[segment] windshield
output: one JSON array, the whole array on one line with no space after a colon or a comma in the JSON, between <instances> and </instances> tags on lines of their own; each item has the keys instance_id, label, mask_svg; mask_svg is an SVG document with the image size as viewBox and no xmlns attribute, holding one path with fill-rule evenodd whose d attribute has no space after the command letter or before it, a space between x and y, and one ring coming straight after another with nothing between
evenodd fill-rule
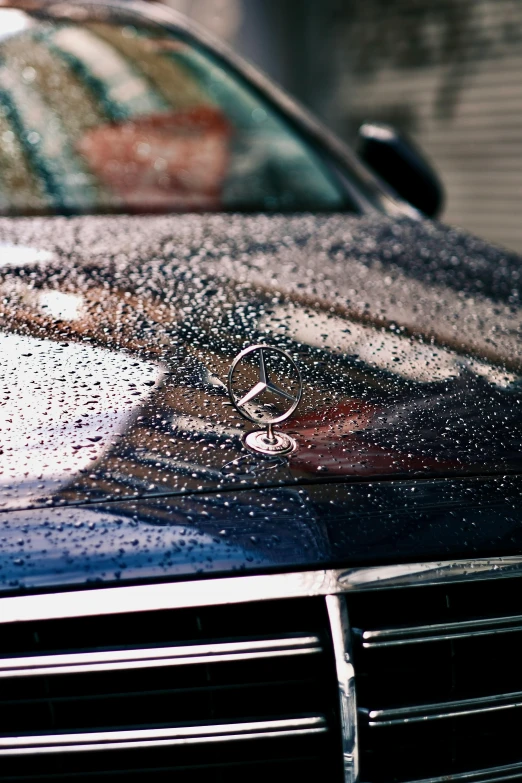
<instances>
[{"instance_id":1,"label":"windshield","mask_svg":"<svg viewBox=\"0 0 522 783\"><path fill-rule=\"evenodd\" d=\"M210 53L163 29L103 21L81 22L35 18L19 10L1 9L0 14L0 215L64 214L111 212L164 212L197 210L324 211L350 209L344 187L320 156L273 107Z\"/></svg>"}]
</instances>

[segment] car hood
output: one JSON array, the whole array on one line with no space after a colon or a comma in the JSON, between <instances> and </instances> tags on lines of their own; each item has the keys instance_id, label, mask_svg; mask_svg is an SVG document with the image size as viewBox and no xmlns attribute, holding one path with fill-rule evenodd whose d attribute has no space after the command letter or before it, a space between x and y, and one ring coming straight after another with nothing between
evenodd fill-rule
<instances>
[{"instance_id":1,"label":"car hood","mask_svg":"<svg viewBox=\"0 0 522 783\"><path fill-rule=\"evenodd\" d=\"M71 588L92 588L100 585L201 578L212 576L368 566L457 560L522 554L522 476L480 478L404 479L366 483L335 482L173 495L169 497L103 501L64 508L55 507L13 511L0 516L0 593Z\"/></svg>"},{"instance_id":2,"label":"car hood","mask_svg":"<svg viewBox=\"0 0 522 783\"><path fill-rule=\"evenodd\" d=\"M9 510L266 487L383 480L516 473L522 465L522 377L520 284L521 260L478 239L434 223L374 216L175 216L0 219L0 357L1 375L0 510ZM246 451L241 438L252 426L237 416L227 396L226 379L232 358L247 345L261 342L287 349L300 365L304 387L302 404L284 428L293 433L299 448L288 458L264 458Z\"/></svg>"}]
</instances>

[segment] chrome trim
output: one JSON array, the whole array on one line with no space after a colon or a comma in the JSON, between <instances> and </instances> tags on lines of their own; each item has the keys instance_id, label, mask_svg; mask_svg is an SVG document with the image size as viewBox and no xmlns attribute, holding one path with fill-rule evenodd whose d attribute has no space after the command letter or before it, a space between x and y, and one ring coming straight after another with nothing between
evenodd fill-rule
<instances>
[{"instance_id":1,"label":"chrome trim","mask_svg":"<svg viewBox=\"0 0 522 783\"><path fill-rule=\"evenodd\" d=\"M351 650L351 637L346 602L341 596L333 595L327 595L326 602L330 625L338 680L338 690L340 707L342 734L344 778L345 783L357 783L359 775L357 732L357 714L355 684L355 675Z\"/></svg>"},{"instance_id":2,"label":"chrome trim","mask_svg":"<svg viewBox=\"0 0 522 783\"><path fill-rule=\"evenodd\" d=\"M434 641L439 641L522 631L522 616L512 616L510 617L488 618L458 622L380 629L369 631L354 629L355 633L361 637L363 648L371 648L412 644Z\"/></svg>"},{"instance_id":3,"label":"chrome trim","mask_svg":"<svg viewBox=\"0 0 522 783\"><path fill-rule=\"evenodd\" d=\"M94 588L66 592L0 597L0 624L4 623L102 615L205 606L210 606L299 597L332 595L343 593L485 579L522 577L522 557L510 557L360 568L340 570L323 570L253 576L241 576L184 581L137 586L125 586L109 588Z\"/></svg>"},{"instance_id":4,"label":"chrome trim","mask_svg":"<svg viewBox=\"0 0 522 783\"><path fill-rule=\"evenodd\" d=\"M252 641L248 640L237 642L136 649L127 649L38 656L22 656L11 658L0 658L0 678L6 678L81 673L114 670L124 670L157 667L205 664L313 654L322 652L320 640L317 636L280 638L274 640Z\"/></svg>"},{"instance_id":5,"label":"chrome trim","mask_svg":"<svg viewBox=\"0 0 522 783\"><path fill-rule=\"evenodd\" d=\"M295 736L323 733L328 731L327 723L321 715L303 718L203 726L188 726L172 728L45 735L0 738L0 756L115 750L122 749L210 743Z\"/></svg>"},{"instance_id":6,"label":"chrome trim","mask_svg":"<svg viewBox=\"0 0 522 783\"><path fill-rule=\"evenodd\" d=\"M522 707L522 691L485 697L480 697L469 699L411 706L402 708L395 708L380 710L359 710L360 714L365 714L368 720L368 725L373 727L380 726L390 726L441 719L460 717Z\"/></svg>"},{"instance_id":7,"label":"chrome trim","mask_svg":"<svg viewBox=\"0 0 522 783\"><path fill-rule=\"evenodd\" d=\"M439 777L427 778L413 781L408 781L408 783L500 783L500 782L518 778L522 776L522 762L507 765L482 769L468 772L446 775Z\"/></svg>"},{"instance_id":8,"label":"chrome trim","mask_svg":"<svg viewBox=\"0 0 522 783\"><path fill-rule=\"evenodd\" d=\"M0 598L0 624L19 622L129 613L243 603L264 600L323 595L339 591L331 572L323 571L255 576L228 577L213 579L108 588L99 588L58 593L16 596Z\"/></svg>"},{"instance_id":9,"label":"chrome trim","mask_svg":"<svg viewBox=\"0 0 522 783\"><path fill-rule=\"evenodd\" d=\"M336 572L341 591L358 591L380 589L397 588L485 579L495 579L522 576L522 556L444 561L348 569L341 572Z\"/></svg>"}]
</instances>

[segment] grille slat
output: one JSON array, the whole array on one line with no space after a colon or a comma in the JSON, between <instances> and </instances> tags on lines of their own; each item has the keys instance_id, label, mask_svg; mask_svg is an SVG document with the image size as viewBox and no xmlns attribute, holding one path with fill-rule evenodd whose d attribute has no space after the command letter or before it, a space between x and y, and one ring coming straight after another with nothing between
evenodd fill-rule
<instances>
[{"instance_id":1,"label":"grille slat","mask_svg":"<svg viewBox=\"0 0 522 783\"><path fill-rule=\"evenodd\" d=\"M314 654L322 651L320 640L316 635L307 637L283 638L272 640L248 640L230 643L135 649L113 650L42 656L7 658L0 658L0 677L22 677L117 670L155 667L160 666L182 666L190 664L209 664L219 661L228 662L285 656Z\"/></svg>"},{"instance_id":2,"label":"grille slat","mask_svg":"<svg viewBox=\"0 0 522 783\"><path fill-rule=\"evenodd\" d=\"M421 705L414 705L404 708L381 710L359 710L366 719L369 726L389 726L412 722L421 722L448 718L463 717L501 710L513 709L522 707L522 692L517 692L480 698Z\"/></svg>"},{"instance_id":3,"label":"grille slat","mask_svg":"<svg viewBox=\"0 0 522 783\"><path fill-rule=\"evenodd\" d=\"M375 647L393 646L433 641L440 641L478 636L522 631L522 616L470 620L454 623L446 623L408 627L387 628L370 631L366 631L359 629L353 629L361 640L364 648L369 649Z\"/></svg>"},{"instance_id":4,"label":"grille slat","mask_svg":"<svg viewBox=\"0 0 522 783\"><path fill-rule=\"evenodd\" d=\"M80 733L0 738L0 756L29 755L52 753L121 750L130 747L148 748L179 745L206 744L213 742L226 742L267 738L316 734L328 731L328 727L324 718L320 716L248 723L218 724L207 726L181 726L174 728L162 728L142 730Z\"/></svg>"},{"instance_id":5,"label":"grille slat","mask_svg":"<svg viewBox=\"0 0 522 783\"><path fill-rule=\"evenodd\" d=\"M452 783L500 783L503 781L514 780L522 778L522 763L496 767L458 774L452 775L451 778ZM411 781L409 783L448 783L448 776L442 776L434 778L426 778L421 780Z\"/></svg>"}]
</instances>

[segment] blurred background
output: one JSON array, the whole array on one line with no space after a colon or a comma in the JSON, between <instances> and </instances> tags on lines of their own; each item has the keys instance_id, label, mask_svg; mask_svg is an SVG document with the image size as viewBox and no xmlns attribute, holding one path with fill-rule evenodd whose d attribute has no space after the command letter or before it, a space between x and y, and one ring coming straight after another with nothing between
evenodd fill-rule
<instances>
[{"instance_id":1,"label":"blurred background","mask_svg":"<svg viewBox=\"0 0 522 783\"><path fill-rule=\"evenodd\" d=\"M410 134L431 160L445 185L447 200L442 219L504 246L522 252L522 0L167 0L168 5L181 11L227 41L300 100L349 143L354 143L358 127L364 120L385 121Z\"/></svg>"}]
</instances>

